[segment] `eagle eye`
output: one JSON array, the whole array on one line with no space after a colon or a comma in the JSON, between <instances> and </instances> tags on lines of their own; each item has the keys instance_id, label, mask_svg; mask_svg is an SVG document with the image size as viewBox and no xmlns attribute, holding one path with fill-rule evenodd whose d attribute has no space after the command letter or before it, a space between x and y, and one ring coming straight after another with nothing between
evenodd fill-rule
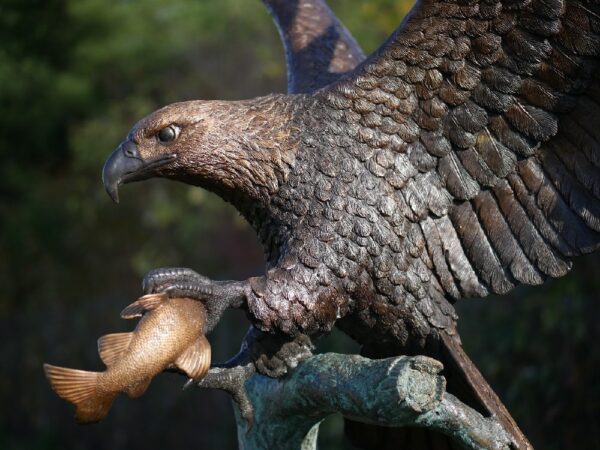
<instances>
[{"instance_id":1,"label":"eagle eye","mask_svg":"<svg viewBox=\"0 0 600 450\"><path fill-rule=\"evenodd\" d=\"M179 128L174 125L170 125L160 130L157 134L157 139L162 143L169 143L175 140L179 133Z\"/></svg>"}]
</instances>

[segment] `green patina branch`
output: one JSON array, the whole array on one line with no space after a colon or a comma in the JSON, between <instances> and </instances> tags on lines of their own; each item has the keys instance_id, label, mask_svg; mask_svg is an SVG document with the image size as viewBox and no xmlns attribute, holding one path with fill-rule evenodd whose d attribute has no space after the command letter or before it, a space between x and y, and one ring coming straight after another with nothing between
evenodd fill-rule
<instances>
[{"instance_id":1,"label":"green patina branch","mask_svg":"<svg viewBox=\"0 0 600 450\"><path fill-rule=\"evenodd\" d=\"M255 373L246 382L248 398L254 407L254 419L250 427L236 406L240 450L288 449L315 450L319 424L328 415L338 413L358 421L392 427L411 426L426 427L443 433L459 441L468 449L508 450L509 436L493 418L485 418L445 391L445 380L440 374L443 367L438 361L425 357L399 357L380 360L371 360L360 356L328 353L313 356L304 361L286 377L275 379Z\"/></svg>"}]
</instances>

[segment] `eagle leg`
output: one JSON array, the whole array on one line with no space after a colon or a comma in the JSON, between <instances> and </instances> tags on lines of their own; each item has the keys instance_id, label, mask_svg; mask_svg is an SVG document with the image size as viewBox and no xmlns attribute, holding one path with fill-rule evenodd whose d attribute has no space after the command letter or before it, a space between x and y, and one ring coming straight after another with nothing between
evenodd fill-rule
<instances>
[{"instance_id":1,"label":"eagle leg","mask_svg":"<svg viewBox=\"0 0 600 450\"><path fill-rule=\"evenodd\" d=\"M205 328L205 334L210 333L218 323L224 311L229 308L240 308L245 304L250 288L248 281L214 281L188 268L161 268L150 271L143 280L143 290L145 294L164 292L171 298L180 297L186 297L202 301L206 307L207 317Z\"/></svg>"},{"instance_id":2,"label":"eagle leg","mask_svg":"<svg viewBox=\"0 0 600 450\"><path fill-rule=\"evenodd\" d=\"M252 427L254 416L254 410L246 389L245 383L256 371L253 363L249 362L243 365L239 365L238 355L224 365L216 365L212 367L204 378L197 383L197 387L217 389L228 392L237 406L241 417L248 423L248 429Z\"/></svg>"},{"instance_id":3,"label":"eagle leg","mask_svg":"<svg viewBox=\"0 0 600 450\"><path fill-rule=\"evenodd\" d=\"M293 338L280 334L272 334L263 332L251 326L244 339L239 353L224 364L213 366L205 377L197 383L197 387L219 389L228 392L238 407L240 415L248 424L248 429L252 427L254 411L244 383L256 372L274 378L278 378L288 373L289 370L297 366L300 362L311 356L314 347L310 338L305 335L300 335Z\"/></svg>"}]
</instances>

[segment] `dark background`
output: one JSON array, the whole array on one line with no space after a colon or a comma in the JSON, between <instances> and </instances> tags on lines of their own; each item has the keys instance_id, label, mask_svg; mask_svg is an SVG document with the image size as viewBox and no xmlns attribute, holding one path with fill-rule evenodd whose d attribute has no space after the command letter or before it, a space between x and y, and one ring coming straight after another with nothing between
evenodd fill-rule
<instances>
[{"instance_id":1,"label":"dark background","mask_svg":"<svg viewBox=\"0 0 600 450\"><path fill-rule=\"evenodd\" d=\"M165 103L188 99L240 99L285 90L283 55L274 26L258 0L4 0L0 1L0 403L0 449L146 449L172 448L231 449L236 447L235 423L227 395L217 392L180 389L184 379L170 373L156 377L147 393L138 400L119 398L107 419L95 426L76 426L71 407L52 393L42 373L42 362L101 371L95 341L102 334L129 329L135 324L119 320L119 311L139 295L141 279L149 269L162 266L188 266L216 279L241 278L262 273L262 253L251 230L230 206L206 191L160 180L124 187L119 208L110 202L101 185L100 172L104 159L138 119ZM540 287L518 289L511 296L463 302L458 306L464 345L538 449L600 449L600 332L598 256L577 259L571 275ZM399 22L411 4L403 0L339 0L331 3L365 49L371 52ZM248 324L241 313L231 312L211 337L214 360L221 361L235 353ZM340 418L328 419L321 434L322 449L343 448ZM351 352L356 346L337 332L321 348Z\"/></svg>"}]
</instances>

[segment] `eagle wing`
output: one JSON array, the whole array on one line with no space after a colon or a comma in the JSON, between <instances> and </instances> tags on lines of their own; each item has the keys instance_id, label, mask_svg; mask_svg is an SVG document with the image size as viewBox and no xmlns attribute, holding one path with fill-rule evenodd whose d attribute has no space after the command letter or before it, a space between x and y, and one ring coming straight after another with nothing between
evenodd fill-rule
<instances>
[{"instance_id":1,"label":"eagle wing","mask_svg":"<svg viewBox=\"0 0 600 450\"><path fill-rule=\"evenodd\" d=\"M559 277L570 269L570 257L598 249L600 239L600 84L597 72L600 52L600 2L596 0L426 0L418 2L397 31L374 54L347 76L316 94L337 112L355 146L369 152L368 168L393 186L395 198L407 220L420 228L424 250L419 269L422 275L423 261L448 298L481 297L493 292L503 294L519 284L539 284L547 277Z\"/></svg>"},{"instance_id":2,"label":"eagle wing","mask_svg":"<svg viewBox=\"0 0 600 450\"><path fill-rule=\"evenodd\" d=\"M365 59L364 53L349 32L341 23L323 0L262 0L270 12L278 28L285 50L288 75L288 93L309 93L335 81L343 74L352 70Z\"/></svg>"}]
</instances>

